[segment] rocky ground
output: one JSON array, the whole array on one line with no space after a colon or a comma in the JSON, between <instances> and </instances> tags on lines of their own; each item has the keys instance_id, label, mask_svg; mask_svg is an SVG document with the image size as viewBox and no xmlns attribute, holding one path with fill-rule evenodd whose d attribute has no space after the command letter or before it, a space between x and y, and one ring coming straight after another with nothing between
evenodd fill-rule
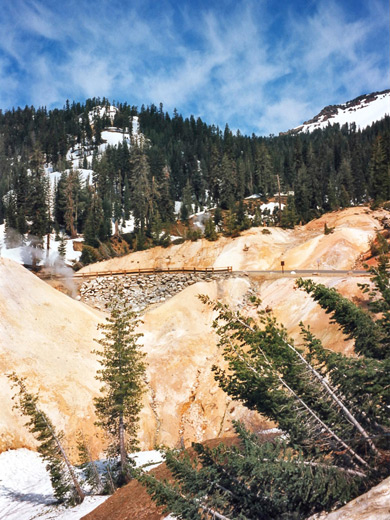
<instances>
[{"instance_id":1,"label":"rocky ground","mask_svg":"<svg viewBox=\"0 0 390 520\"><path fill-rule=\"evenodd\" d=\"M80 288L80 295L78 299L100 310L104 310L120 287L128 304L132 307L134 311L139 312L154 304L162 303L191 285L203 281L209 282L215 280L225 280L233 275L226 273L215 274L209 273L193 273L175 274L165 273L167 274L145 275L136 275L100 276L94 279L84 281Z\"/></svg>"}]
</instances>

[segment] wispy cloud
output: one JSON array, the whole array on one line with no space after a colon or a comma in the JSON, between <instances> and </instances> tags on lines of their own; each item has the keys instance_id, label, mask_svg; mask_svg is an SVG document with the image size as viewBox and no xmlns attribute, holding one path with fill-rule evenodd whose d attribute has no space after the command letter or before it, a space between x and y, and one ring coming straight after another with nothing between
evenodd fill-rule
<instances>
[{"instance_id":1,"label":"wispy cloud","mask_svg":"<svg viewBox=\"0 0 390 520\"><path fill-rule=\"evenodd\" d=\"M178 4L172 0L162 0L158 3L138 0L132 2L71 0L63 4L50 0L15 0L6 4L0 17L0 102L4 108L19 104L62 106L66 98L82 100L87 97L102 96L135 104L163 102L166 109L171 111L176 108L185 115L195 114L210 123L240 128L243 132L275 133L297 125L327 104L343 101L367 91L386 88L389 63L385 44L387 29L388 9L381 0L373 0L368 7L360 0L356 0L356 12L351 14L349 0L320 0L309 4L299 0L282 11L276 10L271 0L244 0L209 3L200 0Z\"/></svg>"}]
</instances>

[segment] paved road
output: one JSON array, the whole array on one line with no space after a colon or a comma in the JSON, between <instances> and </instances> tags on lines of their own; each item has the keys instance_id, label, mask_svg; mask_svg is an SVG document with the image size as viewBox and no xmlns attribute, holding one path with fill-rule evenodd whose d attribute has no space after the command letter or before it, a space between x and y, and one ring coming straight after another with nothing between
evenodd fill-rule
<instances>
[{"instance_id":1,"label":"paved road","mask_svg":"<svg viewBox=\"0 0 390 520\"><path fill-rule=\"evenodd\" d=\"M163 269L159 270L149 269L144 269L132 271L125 271L121 270L115 271L102 271L98 273L85 273L84 278L91 278L99 276L108 276L124 274L134 275L139 274L155 274L180 273L207 272L211 274L225 273L249 275L258 275L271 278L280 277L284 277L288 278L304 276L321 276L325 277L360 276L370 277L372 274L364 270L336 270L300 269L270 270L235 270L230 268L215 268L214 272L211 268L187 268ZM43 278L64 278L61 276L55 276L48 274L40 277ZM84 279L80 274L76 274L73 279Z\"/></svg>"},{"instance_id":2,"label":"paved road","mask_svg":"<svg viewBox=\"0 0 390 520\"><path fill-rule=\"evenodd\" d=\"M276 275L289 277L310 276L314 275L319 276L365 276L369 277L373 275L365 270L329 270L307 269L302 270L300 269L293 270L285 269L284 272L280 270L246 270L238 271L232 270L233 274L236 273L264 275L264 276L271 275Z\"/></svg>"}]
</instances>

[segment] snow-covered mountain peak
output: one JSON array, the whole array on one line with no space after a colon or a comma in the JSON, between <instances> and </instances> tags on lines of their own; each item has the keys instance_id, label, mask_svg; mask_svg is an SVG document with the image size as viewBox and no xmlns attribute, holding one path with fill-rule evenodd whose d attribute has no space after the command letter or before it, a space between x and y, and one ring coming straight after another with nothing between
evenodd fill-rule
<instances>
[{"instance_id":1,"label":"snow-covered mountain peak","mask_svg":"<svg viewBox=\"0 0 390 520\"><path fill-rule=\"evenodd\" d=\"M362 130L373 123L382 119L387 115L390 115L390 89L385 91L362 95L352 100L340 105L330 105L326 107L317 115L313 118L305 122L300 126L286 132L291 133L311 132L317 129L325 128L329 125L338 123L340 127L346 124L355 124L357 129Z\"/></svg>"}]
</instances>

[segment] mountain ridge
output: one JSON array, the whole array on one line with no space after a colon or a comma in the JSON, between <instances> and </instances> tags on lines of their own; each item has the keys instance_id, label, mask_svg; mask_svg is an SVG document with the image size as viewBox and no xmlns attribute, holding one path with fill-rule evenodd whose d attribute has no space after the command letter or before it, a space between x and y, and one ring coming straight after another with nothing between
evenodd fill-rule
<instances>
[{"instance_id":1,"label":"mountain ridge","mask_svg":"<svg viewBox=\"0 0 390 520\"><path fill-rule=\"evenodd\" d=\"M390 88L386 90L367 94L363 94L342 104L330 105L325 106L317 115L298 126L285 132L280 132L279 135L291 135L313 131L317 129L324 128L329 124L340 124L341 127L344 124L356 124L357 128L363 129L375 122L390 114ZM356 113L359 109L360 113Z\"/></svg>"}]
</instances>

